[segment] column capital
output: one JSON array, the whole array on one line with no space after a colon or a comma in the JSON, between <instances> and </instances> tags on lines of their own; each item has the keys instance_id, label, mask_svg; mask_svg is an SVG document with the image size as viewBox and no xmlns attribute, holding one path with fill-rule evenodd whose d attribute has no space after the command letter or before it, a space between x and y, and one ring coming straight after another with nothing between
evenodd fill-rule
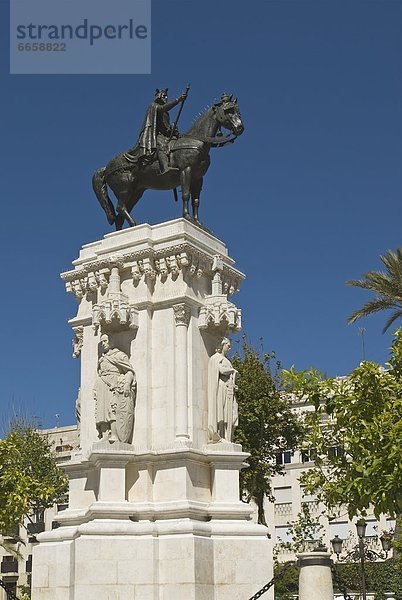
<instances>
[{"instance_id":1,"label":"column capital","mask_svg":"<svg viewBox=\"0 0 402 600\"><path fill-rule=\"evenodd\" d=\"M191 310L190 306L183 302L178 304L173 305L173 308L176 326L183 325L188 327L190 320L191 314Z\"/></svg>"}]
</instances>

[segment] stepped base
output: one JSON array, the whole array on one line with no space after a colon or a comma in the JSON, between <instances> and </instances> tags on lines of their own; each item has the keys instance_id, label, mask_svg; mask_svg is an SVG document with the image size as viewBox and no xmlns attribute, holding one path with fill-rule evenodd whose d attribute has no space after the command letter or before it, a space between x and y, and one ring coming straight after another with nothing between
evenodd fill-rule
<instances>
[{"instance_id":1,"label":"stepped base","mask_svg":"<svg viewBox=\"0 0 402 600\"><path fill-rule=\"evenodd\" d=\"M242 521L220 521L202 522L190 519L135 522L128 520L98 519L78 526L67 526L40 535L40 544L35 550L32 589L34 600L247 600L272 577L272 564L270 560L270 541L265 527Z\"/></svg>"}]
</instances>

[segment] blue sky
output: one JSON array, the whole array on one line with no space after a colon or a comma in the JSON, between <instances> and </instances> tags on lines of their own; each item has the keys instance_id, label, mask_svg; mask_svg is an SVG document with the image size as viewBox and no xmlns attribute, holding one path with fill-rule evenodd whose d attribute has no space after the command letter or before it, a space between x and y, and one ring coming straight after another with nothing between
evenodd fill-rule
<instances>
[{"instance_id":1,"label":"blue sky","mask_svg":"<svg viewBox=\"0 0 402 600\"><path fill-rule=\"evenodd\" d=\"M182 114L181 129L187 129L196 113L227 90L237 94L246 130L233 146L212 150L212 164L205 180L200 212L203 222L227 243L231 255L248 277L234 300L244 311L244 331L256 344L261 336L266 350L274 349L285 366L316 367L332 375L345 374L359 363L362 355L358 326L347 326L347 315L369 298L366 292L345 286L344 281L380 267L379 255L401 244L402 142L402 3L396 1L320 0L231 2L175 0L152 0L152 75L101 76L9 75L8 3L0 0L1 45L0 60L2 176L1 187L3 214L0 222L2 266L2 403L6 413L13 404L40 418L43 426L54 426L58 412L61 424L72 423L79 378L79 362L71 358L71 332L66 320L76 313L75 301L65 290L58 273L67 270L83 244L97 239L110 230L91 189L92 171L135 143L143 116L155 88L168 86L175 96L191 81L191 92ZM154 223L180 216L170 192L147 192L134 212L137 221ZM364 320L367 359L386 361L391 335L380 335L385 315Z\"/></svg>"}]
</instances>

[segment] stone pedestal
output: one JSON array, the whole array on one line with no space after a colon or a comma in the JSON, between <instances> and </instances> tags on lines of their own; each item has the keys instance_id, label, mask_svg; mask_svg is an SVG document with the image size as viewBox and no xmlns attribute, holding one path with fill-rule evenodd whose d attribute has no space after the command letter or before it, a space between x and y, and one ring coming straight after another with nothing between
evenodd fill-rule
<instances>
[{"instance_id":1,"label":"stone pedestal","mask_svg":"<svg viewBox=\"0 0 402 600\"><path fill-rule=\"evenodd\" d=\"M80 450L66 467L70 482L69 508L57 515L58 528L40 535L33 559L33 600L148 600L246 600L272 577L272 564L266 527L252 523L250 506L239 501L239 472L248 458L239 445L225 441L210 443L208 437L208 360L227 331L240 329L241 313L228 297L237 290L244 276L235 268L224 244L209 233L182 219L154 226L145 225L106 235L103 239L83 247L72 271L62 274L68 291L74 294L79 304L77 316L70 321L75 334L74 356L81 356L80 406ZM133 436L129 443L99 439L96 426L94 389L96 384L98 362L101 355L100 336L105 333L128 358L135 371L137 385Z\"/></svg>"},{"instance_id":2,"label":"stone pedestal","mask_svg":"<svg viewBox=\"0 0 402 600\"><path fill-rule=\"evenodd\" d=\"M299 555L300 572L299 577L299 600L333 600L334 596L333 591L330 556L329 552L308 552Z\"/></svg>"}]
</instances>

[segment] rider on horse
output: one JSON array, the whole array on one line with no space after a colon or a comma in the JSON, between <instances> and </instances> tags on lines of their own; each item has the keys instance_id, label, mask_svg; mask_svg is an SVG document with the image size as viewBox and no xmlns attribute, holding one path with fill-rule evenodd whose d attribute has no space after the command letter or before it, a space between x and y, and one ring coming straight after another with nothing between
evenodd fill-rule
<instances>
[{"instance_id":1,"label":"rider on horse","mask_svg":"<svg viewBox=\"0 0 402 600\"><path fill-rule=\"evenodd\" d=\"M168 144L171 139L176 139L180 136L176 127L170 124L169 111L181 102L185 100L187 96L187 92L182 93L179 97L169 102L168 102L167 88L162 90L156 89L154 102L148 107L136 147L139 151L141 157L144 162L151 162L155 157L158 159L161 173L162 174L169 170L168 148Z\"/></svg>"}]
</instances>

